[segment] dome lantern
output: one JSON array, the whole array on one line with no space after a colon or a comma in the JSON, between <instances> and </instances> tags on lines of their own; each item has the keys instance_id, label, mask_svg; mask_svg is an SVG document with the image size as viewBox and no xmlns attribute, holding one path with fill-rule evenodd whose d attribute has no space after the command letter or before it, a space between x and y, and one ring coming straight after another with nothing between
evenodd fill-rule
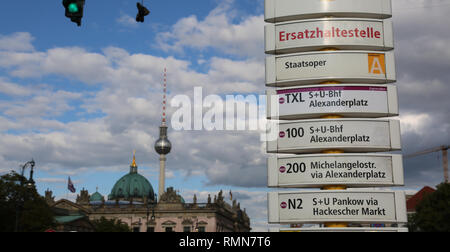
<instances>
[{"instance_id":1,"label":"dome lantern","mask_svg":"<svg viewBox=\"0 0 450 252\"><path fill-rule=\"evenodd\" d=\"M136 152L134 149L133 154L133 160L131 165L130 166L130 173L133 173L134 174L138 172L137 170L138 168L136 163L136 159L135 156Z\"/></svg>"},{"instance_id":2,"label":"dome lantern","mask_svg":"<svg viewBox=\"0 0 450 252\"><path fill-rule=\"evenodd\" d=\"M150 201L155 201L155 196L153 188L150 182L143 176L138 173L138 168L135 157L135 153L134 151L133 159L132 163L130 167L130 173L126 175L117 181L111 191L111 193L108 197L109 200L129 201L134 200L132 201L144 202L146 199Z\"/></svg>"},{"instance_id":3,"label":"dome lantern","mask_svg":"<svg viewBox=\"0 0 450 252\"><path fill-rule=\"evenodd\" d=\"M98 188L97 186L97 191L93 194L90 196L90 202L102 202L104 199L103 195L102 195L98 192Z\"/></svg>"}]
</instances>

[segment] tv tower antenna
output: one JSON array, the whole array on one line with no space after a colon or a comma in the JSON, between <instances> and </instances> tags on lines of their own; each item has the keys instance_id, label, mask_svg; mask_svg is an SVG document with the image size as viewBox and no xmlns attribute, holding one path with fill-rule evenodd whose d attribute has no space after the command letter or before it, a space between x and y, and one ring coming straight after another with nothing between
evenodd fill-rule
<instances>
[{"instance_id":1,"label":"tv tower antenna","mask_svg":"<svg viewBox=\"0 0 450 252\"><path fill-rule=\"evenodd\" d=\"M165 67L164 72L164 79L163 100L162 119L162 123L160 127L160 135L159 139L155 142L155 148L156 152L160 155L160 165L159 186L158 199L160 199L162 194L165 192L165 171L166 159L167 161L166 155L170 153L172 147L171 143L168 138L167 133L168 128L166 122L167 116L166 112L167 104L167 71Z\"/></svg>"}]
</instances>

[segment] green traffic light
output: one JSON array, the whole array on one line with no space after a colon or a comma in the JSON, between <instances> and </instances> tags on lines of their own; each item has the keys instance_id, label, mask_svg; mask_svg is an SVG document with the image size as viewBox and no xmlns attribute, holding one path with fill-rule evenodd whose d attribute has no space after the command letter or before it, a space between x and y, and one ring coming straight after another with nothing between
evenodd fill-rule
<instances>
[{"instance_id":1,"label":"green traffic light","mask_svg":"<svg viewBox=\"0 0 450 252\"><path fill-rule=\"evenodd\" d=\"M71 13L75 13L79 12L79 9L77 4L75 3L70 3L68 7L68 11Z\"/></svg>"}]
</instances>

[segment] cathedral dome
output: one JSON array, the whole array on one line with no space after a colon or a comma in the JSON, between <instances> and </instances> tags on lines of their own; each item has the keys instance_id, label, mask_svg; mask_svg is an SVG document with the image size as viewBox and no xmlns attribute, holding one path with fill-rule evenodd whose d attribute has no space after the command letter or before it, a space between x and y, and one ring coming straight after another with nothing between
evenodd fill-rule
<instances>
[{"instance_id":1,"label":"cathedral dome","mask_svg":"<svg viewBox=\"0 0 450 252\"><path fill-rule=\"evenodd\" d=\"M100 202L104 200L104 197L99 193L97 192L93 194L90 197L90 202Z\"/></svg>"},{"instance_id":2,"label":"cathedral dome","mask_svg":"<svg viewBox=\"0 0 450 252\"><path fill-rule=\"evenodd\" d=\"M155 196L153 188L150 182L142 175L138 174L137 169L138 168L135 161L135 157L133 157L133 162L130 168L130 173L126 175L117 181L114 186L108 198L110 200L123 200L128 201L132 199L134 201L144 201L144 197L149 201L155 201Z\"/></svg>"}]
</instances>

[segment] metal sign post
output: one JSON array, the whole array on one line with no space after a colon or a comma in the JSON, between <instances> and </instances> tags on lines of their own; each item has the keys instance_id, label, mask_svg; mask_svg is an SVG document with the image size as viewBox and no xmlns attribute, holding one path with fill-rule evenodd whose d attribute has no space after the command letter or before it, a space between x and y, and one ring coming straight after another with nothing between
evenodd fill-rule
<instances>
[{"instance_id":1,"label":"metal sign post","mask_svg":"<svg viewBox=\"0 0 450 252\"><path fill-rule=\"evenodd\" d=\"M265 0L265 36L267 103L267 117L270 121L267 129L276 129L277 137L267 140L267 152L274 155L268 157L268 188L321 188L321 191L275 192L268 193L268 217L271 224L298 224L311 223L324 224L325 228L293 229L278 229L287 232L292 231L321 232L340 231L357 232L372 231L371 224L383 225L407 223L405 194L401 191L389 191L357 188L404 186L402 155L369 153L401 150L400 124L398 120L380 119L399 115L397 89L392 83L396 83L396 71L395 66L391 0L346 0L324 1L289 0ZM379 231L398 232L408 231L403 228L387 228ZM350 222L368 226L358 229L348 228ZM277 154L294 154L290 156L282 156Z\"/></svg>"}]
</instances>

